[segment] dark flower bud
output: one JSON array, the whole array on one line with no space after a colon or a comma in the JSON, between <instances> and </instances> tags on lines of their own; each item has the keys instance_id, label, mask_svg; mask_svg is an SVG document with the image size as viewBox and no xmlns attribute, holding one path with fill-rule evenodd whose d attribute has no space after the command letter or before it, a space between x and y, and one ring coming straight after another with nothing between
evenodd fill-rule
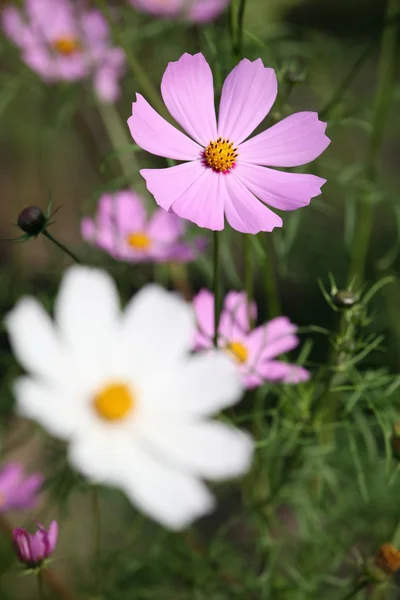
<instances>
[{"instance_id":1,"label":"dark flower bud","mask_svg":"<svg viewBox=\"0 0 400 600\"><path fill-rule=\"evenodd\" d=\"M350 291L344 290L340 290L333 294L332 300L336 307L343 309L348 309L353 307L357 303L359 299L358 295Z\"/></svg>"},{"instance_id":2,"label":"dark flower bud","mask_svg":"<svg viewBox=\"0 0 400 600\"><path fill-rule=\"evenodd\" d=\"M37 236L43 231L47 224L47 220L44 214L40 208L36 206L29 206L22 211L19 215L17 220L17 224L20 229L26 233L33 236Z\"/></svg>"}]
</instances>

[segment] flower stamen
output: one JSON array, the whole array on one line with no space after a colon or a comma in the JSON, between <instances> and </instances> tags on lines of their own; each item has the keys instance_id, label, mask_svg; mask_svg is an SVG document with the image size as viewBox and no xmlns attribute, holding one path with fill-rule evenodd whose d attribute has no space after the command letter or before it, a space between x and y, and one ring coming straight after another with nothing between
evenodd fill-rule
<instances>
[{"instance_id":1,"label":"flower stamen","mask_svg":"<svg viewBox=\"0 0 400 600\"><path fill-rule=\"evenodd\" d=\"M127 243L130 247L136 250L146 250L150 247L152 242L150 238L146 233L142 232L136 232L129 234L126 238Z\"/></svg>"},{"instance_id":2,"label":"flower stamen","mask_svg":"<svg viewBox=\"0 0 400 600\"><path fill-rule=\"evenodd\" d=\"M211 141L205 150L203 157L205 165L213 169L215 172L228 173L235 167L238 155L237 150L229 140L218 137L217 141Z\"/></svg>"},{"instance_id":3,"label":"flower stamen","mask_svg":"<svg viewBox=\"0 0 400 600\"><path fill-rule=\"evenodd\" d=\"M78 40L72 36L67 36L67 35L59 38L54 41L52 45L56 51L60 54L65 56L69 56L75 53L80 49L80 45Z\"/></svg>"},{"instance_id":4,"label":"flower stamen","mask_svg":"<svg viewBox=\"0 0 400 600\"><path fill-rule=\"evenodd\" d=\"M225 350L237 363L243 364L247 361L248 357L248 349L240 342L235 341L227 343Z\"/></svg>"},{"instance_id":5,"label":"flower stamen","mask_svg":"<svg viewBox=\"0 0 400 600\"><path fill-rule=\"evenodd\" d=\"M130 389L126 384L118 383L111 383L103 388L95 395L93 404L96 411L100 417L107 421L116 421L121 420L129 414L135 406L136 402L134 397Z\"/></svg>"}]
</instances>

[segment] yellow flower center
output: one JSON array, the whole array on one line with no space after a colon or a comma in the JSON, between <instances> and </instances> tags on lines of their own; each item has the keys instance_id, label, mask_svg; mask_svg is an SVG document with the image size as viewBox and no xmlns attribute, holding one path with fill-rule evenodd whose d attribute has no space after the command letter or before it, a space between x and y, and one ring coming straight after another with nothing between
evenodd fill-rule
<instances>
[{"instance_id":1,"label":"yellow flower center","mask_svg":"<svg viewBox=\"0 0 400 600\"><path fill-rule=\"evenodd\" d=\"M151 244L151 240L149 236L143 232L137 232L128 235L126 239L127 242L130 247L136 250L145 250L149 248Z\"/></svg>"},{"instance_id":2,"label":"yellow flower center","mask_svg":"<svg viewBox=\"0 0 400 600\"><path fill-rule=\"evenodd\" d=\"M226 352L239 363L242 364L246 362L248 358L248 350L241 342L237 342L233 341L228 343L225 348Z\"/></svg>"},{"instance_id":3,"label":"yellow flower center","mask_svg":"<svg viewBox=\"0 0 400 600\"><path fill-rule=\"evenodd\" d=\"M120 383L111 383L100 390L95 396L93 404L96 411L102 418L108 421L116 421L121 420L128 415L135 406L135 399L131 391L127 385Z\"/></svg>"},{"instance_id":4,"label":"yellow flower center","mask_svg":"<svg viewBox=\"0 0 400 600\"><path fill-rule=\"evenodd\" d=\"M71 36L64 36L57 39L53 42L53 46L57 52L65 56L69 56L73 54L78 51L80 47L79 43L77 39Z\"/></svg>"},{"instance_id":5,"label":"yellow flower center","mask_svg":"<svg viewBox=\"0 0 400 600\"><path fill-rule=\"evenodd\" d=\"M235 165L238 154L237 149L233 147L233 143L226 139L219 138L215 141L211 141L205 150L204 155L204 159L207 165L215 171L225 173L229 172Z\"/></svg>"}]
</instances>

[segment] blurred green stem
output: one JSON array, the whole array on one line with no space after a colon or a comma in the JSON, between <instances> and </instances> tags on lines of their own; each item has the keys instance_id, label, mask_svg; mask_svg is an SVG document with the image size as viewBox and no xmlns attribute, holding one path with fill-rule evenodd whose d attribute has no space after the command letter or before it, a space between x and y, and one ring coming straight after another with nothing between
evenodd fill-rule
<instances>
[{"instance_id":1,"label":"blurred green stem","mask_svg":"<svg viewBox=\"0 0 400 600\"><path fill-rule=\"evenodd\" d=\"M357 596L358 593L366 587L367 583L364 579L361 581L357 582L351 589L349 593L344 596L341 600L349 600Z\"/></svg>"},{"instance_id":2,"label":"blurred green stem","mask_svg":"<svg viewBox=\"0 0 400 600\"><path fill-rule=\"evenodd\" d=\"M264 254L263 269L264 280L267 305L267 313L269 318L273 318L282 314L276 279L272 253L273 251L271 240L268 234L262 233L258 235L265 237L265 242L261 237L260 241L264 246L265 250Z\"/></svg>"},{"instance_id":3,"label":"blurred green stem","mask_svg":"<svg viewBox=\"0 0 400 600\"><path fill-rule=\"evenodd\" d=\"M92 509L93 525L94 537L93 550L95 565L95 579L96 591L100 594L100 581L101 567L100 563L101 541L101 515L99 497L99 491L96 487L92 487Z\"/></svg>"},{"instance_id":4,"label":"blurred green stem","mask_svg":"<svg viewBox=\"0 0 400 600\"><path fill-rule=\"evenodd\" d=\"M395 78L398 25L397 21L386 27L382 36L381 51L378 69L378 79L374 103L372 121L372 128L365 158L365 173L372 185L376 184L377 176L379 155L384 135L386 123L393 93ZM372 200L368 197L361 200L359 204L358 226L353 240L349 274L349 282L357 279L359 283L363 282L367 253L373 227L374 213ZM387 0L386 11L386 19L389 20L400 11L400 0Z\"/></svg>"},{"instance_id":5,"label":"blurred green stem","mask_svg":"<svg viewBox=\"0 0 400 600\"><path fill-rule=\"evenodd\" d=\"M111 143L114 149L117 151L131 144L132 142L127 133L127 125L123 125L121 118L115 106L110 103L104 103L99 100L97 103L99 113L101 117ZM116 156L120 164L122 173L129 183L132 183L134 176L137 171L134 162L135 161L133 153L117 153Z\"/></svg>"},{"instance_id":6,"label":"blurred green stem","mask_svg":"<svg viewBox=\"0 0 400 600\"><path fill-rule=\"evenodd\" d=\"M244 265L244 279L245 289L247 297L247 303L248 319L251 326L252 326L251 311L251 303L253 299L253 288L254 284L253 277L253 256L251 242L250 238L250 234L243 234L243 243Z\"/></svg>"},{"instance_id":7,"label":"blurred green stem","mask_svg":"<svg viewBox=\"0 0 400 600\"><path fill-rule=\"evenodd\" d=\"M42 235L46 237L60 249L69 256L77 263L80 264L80 259L70 250L63 244L57 240L46 230L46 229L42 231Z\"/></svg>"},{"instance_id":8,"label":"blurred green stem","mask_svg":"<svg viewBox=\"0 0 400 600\"><path fill-rule=\"evenodd\" d=\"M115 22L107 0L97 0L97 3L102 11L105 15L116 40L126 53L127 59L133 74L138 82L139 86L153 106L153 108L165 116L165 108L158 94L141 63L133 51L132 46L126 43L122 30Z\"/></svg>"},{"instance_id":9,"label":"blurred green stem","mask_svg":"<svg viewBox=\"0 0 400 600\"><path fill-rule=\"evenodd\" d=\"M44 600L45 598L43 585L43 581L41 571L39 571L37 575L38 587L38 592L39 598L40 600Z\"/></svg>"},{"instance_id":10,"label":"blurred green stem","mask_svg":"<svg viewBox=\"0 0 400 600\"><path fill-rule=\"evenodd\" d=\"M215 347L219 346L218 345L218 333L220 313L220 235L218 231L213 231L213 281L214 303L214 335L213 342Z\"/></svg>"}]
</instances>

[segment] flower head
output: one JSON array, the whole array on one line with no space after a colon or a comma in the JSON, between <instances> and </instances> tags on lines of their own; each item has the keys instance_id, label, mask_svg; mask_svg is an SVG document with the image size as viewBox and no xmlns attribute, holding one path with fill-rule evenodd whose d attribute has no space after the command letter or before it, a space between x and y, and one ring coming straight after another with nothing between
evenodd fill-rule
<instances>
[{"instance_id":1,"label":"flower head","mask_svg":"<svg viewBox=\"0 0 400 600\"><path fill-rule=\"evenodd\" d=\"M10 510L19 510L32 508L36 503L37 499L37 495L43 482L43 475L36 473L25 476L22 468L18 463L8 463L0 472L0 512L4 512Z\"/></svg>"},{"instance_id":2,"label":"flower head","mask_svg":"<svg viewBox=\"0 0 400 600\"><path fill-rule=\"evenodd\" d=\"M55 520L50 525L47 531L41 524L37 524L37 531L33 534L22 528L16 528L13 532L13 539L15 550L20 561L24 563L27 567L32 569L40 567L44 561L52 555L56 546L58 535L58 526Z\"/></svg>"},{"instance_id":3,"label":"flower head","mask_svg":"<svg viewBox=\"0 0 400 600\"><path fill-rule=\"evenodd\" d=\"M4 31L22 52L22 60L46 82L51 83L59 81L76 81L92 76L95 90L99 98L106 102L114 102L119 94L118 80L124 72L125 55L122 49L111 45L107 22L98 10L85 8L84 2L75 3L67 0L25 0L23 14L14 6L8 6L3 10L2 21Z\"/></svg>"},{"instance_id":4,"label":"flower head","mask_svg":"<svg viewBox=\"0 0 400 600\"><path fill-rule=\"evenodd\" d=\"M100 198L98 210L95 219L87 218L83 219L81 229L83 238L89 242L101 248L117 259L132 262L163 262L172 261L185 262L194 260L201 243L200 237L194 241L194 246L182 240L185 227L184 221L175 215L167 212L163 209L158 209L148 218L142 199L132 191L123 191L112 194L105 194Z\"/></svg>"},{"instance_id":5,"label":"flower head","mask_svg":"<svg viewBox=\"0 0 400 600\"><path fill-rule=\"evenodd\" d=\"M387 575L392 575L397 572L400 568L400 551L391 544L386 543L382 545L379 550L379 552L375 555L374 560L375 565L380 569Z\"/></svg>"},{"instance_id":6,"label":"flower head","mask_svg":"<svg viewBox=\"0 0 400 600\"><path fill-rule=\"evenodd\" d=\"M231 0L130 0L130 3L136 8L159 17L174 18L184 19L193 22L201 23L210 21L218 17L227 6Z\"/></svg>"},{"instance_id":7,"label":"flower head","mask_svg":"<svg viewBox=\"0 0 400 600\"><path fill-rule=\"evenodd\" d=\"M171 115L188 135L179 131L165 120L138 93L128 122L132 137L139 146L153 154L185 162L170 168L140 170L148 189L161 207L206 228L218 230L224 229L224 216L234 229L248 234L271 230L282 225L282 219L264 205L283 210L293 210L309 204L311 198L320 194L320 189L325 180L313 175L282 172L267 167L292 167L306 164L321 154L330 142L325 133L326 124L318 120L318 115L313 112L302 112L291 115L253 138L246 140L269 112L277 96L277 79L273 69L265 68L260 58L252 62L244 58L231 72L223 84L219 110L218 123L215 115L212 71L202 54L185 54L176 62L169 63L162 80L161 90L164 101Z\"/></svg>"},{"instance_id":8,"label":"flower head","mask_svg":"<svg viewBox=\"0 0 400 600\"><path fill-rule=\"evenodd\" d=\"M31 297L22 299L6 318L6 326L14 353L29 375L18 379L13 385L20 413L37 421L51 433L69 442L69 459L77 469L92 480L121 488L135 505L166 526L176 529L182 528L198 517L211 511L214 505L214 498L203 482L203 477L215 480L241 475L249 468L252 452L252 438L237 429L210 419L211 415L240 401L243 390L236 369L224 352L218 351L196 356L190 353L195 329L195 315L191 306L174 294L152 285L146 287L135 296L121 313L116 286L104 271L76 266L69 269L63 279L55 304L55 323L51 320L37 300Z\"/></svg>"},{"instance_id":9,"label":"flower head","mask_svg":"<svg viewBox=\"0 0 400 600\"><path fill-rule=\"evenodd\" d=\"M31 236L36 236L43 232L47 225L48 220L42 211L40 207L34 206L29 206L22 210L20 214L18 215L17 224L20 229Z\"/></svg>"},{"instance_id":10,"label":"flower head","mask_svg":"<svg viewBox=\"0 0 400 600\"><path fill-rule=\"evenodd\" d=\"M278 317L261 326L251 330L249 317L256 319L256 307L255 303L248 304L247 297L244 292L229 292L225 299L220 318L218 333L218 344L232 360L240 374L244 384L248 388L252 388L262 385L265 381L291 383L297 383L309 379L309 373L303 367L276 360L277 355L290 351L298 345L299 341L296 335L296 326L291 323L287 317ZM194 346L196 350L212 348L213 343L214 311L214 298L212 293L207 290L201 290L193 300L198 325L198 329L194 341Z\"/></svg>"}]
</instances>

